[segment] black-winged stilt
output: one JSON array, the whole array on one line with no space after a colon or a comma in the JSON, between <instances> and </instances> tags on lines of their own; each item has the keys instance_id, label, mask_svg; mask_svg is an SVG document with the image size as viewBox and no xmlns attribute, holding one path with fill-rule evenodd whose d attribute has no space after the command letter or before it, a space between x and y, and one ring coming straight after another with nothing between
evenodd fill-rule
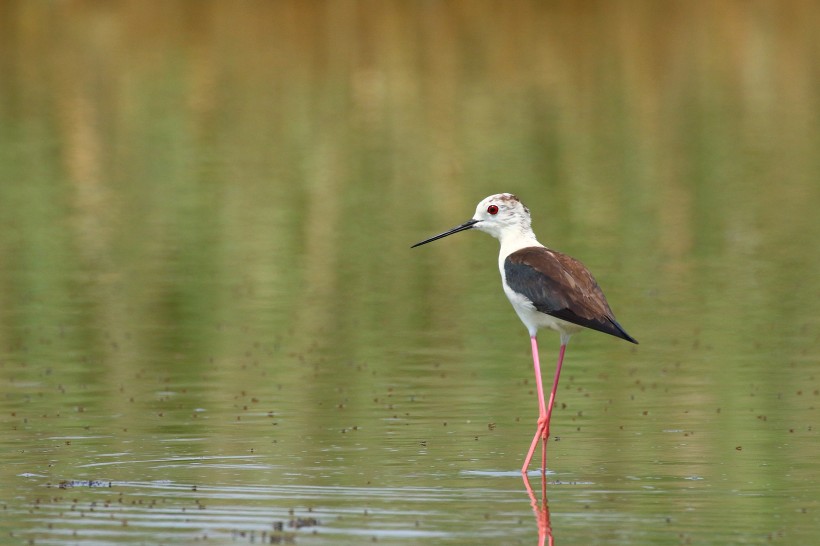
<instances>
[{"instance_id":1,"label":"black-winged stilt","mask_svg":"<svg viewBox=\"0 0 820 546\"><path fill-rule=\"evenodd\" d=\"M627 333L616 320L601 289L587 268L574 258L547 248L538 241L531 228L530 212L515 195L505 193L489 196L480 202L472 219L447 231L415 244L413 248L468 229L478 229L500 240L499 267L504 291L519 317L529 331L539 403L539 415L536 432L521 470L525 475L539 441L543 441L541 473L546 472L546 442L549 436L550 420L567 343L572 335L586 328L606 333L637 344L636 340ZM555 375L548 403L545 403L536 336L538 329L544 327L559 332L561 342Z\"/></svg>"}]
</instances>

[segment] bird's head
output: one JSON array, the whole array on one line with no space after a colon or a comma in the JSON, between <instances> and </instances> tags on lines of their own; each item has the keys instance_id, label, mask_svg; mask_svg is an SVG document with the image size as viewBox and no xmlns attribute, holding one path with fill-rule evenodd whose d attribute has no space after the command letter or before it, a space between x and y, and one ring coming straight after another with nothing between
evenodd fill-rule
<instances>
[{"instance_id":1,"label":"bird's head","mask_svg":"<svg viewBox=\"0 0 820 546\"><path fill-rule=\"evenodd\" d=\"M505 232L525 232L531 230L531 221L529 209L514 195L509 193L503 193L486 197L477 206L476 211L471 221L475 222L472 227L500 239Z\"/></svg>"},{"instance_id":2,"label":"bird's head","mask_svg":"<svg viewBox=\"0 0 820 546\"><path fill-rule=\"evenodd\" d=\"M447 231L417 243L413 247L419 246L468 229L477 229L500 239L508 234L531 234L531 222L529 210L515 195L508 193L502 193L489 196L482 200L478 205L472 219Z\"/></svg>"}]
</instances>

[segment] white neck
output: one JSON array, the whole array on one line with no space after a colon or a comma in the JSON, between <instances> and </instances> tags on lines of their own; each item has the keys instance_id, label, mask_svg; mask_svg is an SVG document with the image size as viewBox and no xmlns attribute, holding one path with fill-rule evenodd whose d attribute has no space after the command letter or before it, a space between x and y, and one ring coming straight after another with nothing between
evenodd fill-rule
<instances>
[{"instance_id":1,"label":"white neck","mask_svg":"<svg viewBox=\"0 0 820 546\"><path fill-rule=\"evenodd\" d=\"M539 247L545 247L537 239L530 228L525 230L510 230L503 232L499 238L501 246L499 259L503 262L504 259L512 253L524 248L536 246Z\"/></svg>"}]
</instances>

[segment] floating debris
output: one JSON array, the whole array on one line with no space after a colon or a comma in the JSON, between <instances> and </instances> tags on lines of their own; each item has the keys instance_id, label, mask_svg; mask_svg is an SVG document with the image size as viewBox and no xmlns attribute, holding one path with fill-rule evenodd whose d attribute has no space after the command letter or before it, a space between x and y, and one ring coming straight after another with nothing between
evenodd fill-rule
<instances>
[{"instance_id":1,"label":"floating debris","mask_svg":"<svg viewBox=\"0 0 820 546\"><path fill-rule=\"evenodd\" d=\"M305 518L296 518L292 519L288 522L288 526L293 528L300 529L304 527L313 527L318 526L320 522L316 518L310 517Z\"/></svg>"},{"instance_id":2,"label":"floating debris","mask_svg":"<svg viewBox=\"0 0 820 546\"><path fill-rule=\"evenodd\" d=\"M105 487L109 488L113 486L111 481L94 480L63 480L58 483L58 487L61 489L65 489L77 487L96 487L100 488Z\"/></svg>"}]
</instances>

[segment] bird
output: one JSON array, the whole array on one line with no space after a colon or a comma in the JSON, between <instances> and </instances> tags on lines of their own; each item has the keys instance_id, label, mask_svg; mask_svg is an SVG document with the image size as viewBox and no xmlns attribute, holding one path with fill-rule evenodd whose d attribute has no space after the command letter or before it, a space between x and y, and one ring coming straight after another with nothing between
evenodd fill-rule
<instances>
[{"instance_id":1,"label":"bird","mask_svg":"<svg viewBox=\"0 0 820 546\"><path fill-rule=\"evenodd\" d=\"M479 203L471 219L449 230L414 244L411 249L460 232L474 229L489 234L500 241L500 249L498 263L504 292L529 333L539 406L536 431L520 472L526 477L531 461L540 441L542 445L541 474L546 474L547 440L549 436L550 422L566 348L571 336L585 329L595 330L637 344L637 340L628 334L616 319L600 287L590 272L581 262L570 256L547 247L538 241L532 229L530 211L515 194L502 193L488 196ZM557 363L549 399L545 402L537 339L537 333L542 327L559 333L560 345Z\"/></svg>"}]
</instances>

